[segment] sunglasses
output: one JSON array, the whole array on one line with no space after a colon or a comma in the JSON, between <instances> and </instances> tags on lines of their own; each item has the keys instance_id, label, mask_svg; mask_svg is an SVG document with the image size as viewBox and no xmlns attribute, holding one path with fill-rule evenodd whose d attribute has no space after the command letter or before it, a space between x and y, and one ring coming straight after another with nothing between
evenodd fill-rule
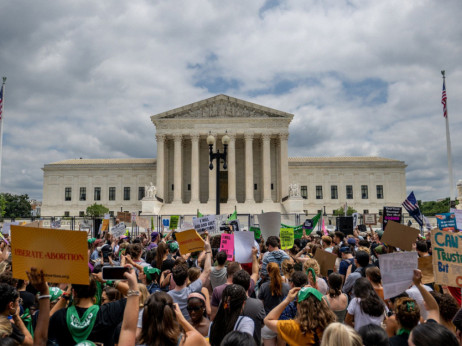
<instances>
[{"instance_id":1,"label":"sunglasses","mask_svg":"<svg viewBox=\"0 0 462 346\"><path fill-rule=\"evenodd\" d=\"M190 311L198 311L204 308L200 307L189 307L188 305L187 310Z\"/></svg>"}]
</instances>

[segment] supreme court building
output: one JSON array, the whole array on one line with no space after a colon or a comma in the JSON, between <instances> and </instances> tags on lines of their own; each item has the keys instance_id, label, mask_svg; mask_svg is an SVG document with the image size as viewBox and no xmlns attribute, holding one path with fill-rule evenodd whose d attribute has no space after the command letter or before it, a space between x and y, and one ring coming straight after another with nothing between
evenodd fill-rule
<instances>
[{"instance_id":1,"label":"supreme court building","mask_svg":"<svg viewBox=\"0 0 462 346\"><path fill-rule=\"evenodd\" d=\"M214 97L152 116L151 119L156 128L157 154L155 159L76 159L44 164L42 216L81 216L88 206L94 203L102 204L114 212L122 210L147 214L196 214L197 210L204 214L215 214L216 196L216 160L213 170L209 170L209 149L206 138L211 134L215 137L214 152L218 149L223 152L222 136L229 136L227 170L221 165L219 180L221 213L232 213L236 207L238 213L258 213L271 211L314 214L325 207L328 214L346 203L360 212L377 213L384 205L399 206L406 199L405 165L403 161L377 157L288 157L289 124L295 115L224 95ZM156 186L155 197L145 198L146 188L152 184Z\"/></svg>"}]
</instances>

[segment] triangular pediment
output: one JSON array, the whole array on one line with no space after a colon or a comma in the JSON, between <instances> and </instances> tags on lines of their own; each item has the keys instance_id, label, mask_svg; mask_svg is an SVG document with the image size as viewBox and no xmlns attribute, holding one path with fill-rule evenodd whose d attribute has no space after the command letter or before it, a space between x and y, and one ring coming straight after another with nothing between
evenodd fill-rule
<instances>
[{"instance_id":1,"label":"triangular pediment","mask_svg":"<svg viewBox=\"0 0 462 346\"><path fill-rule=\"evenodd\" d=\"M288 113L235 98L221 94L216 96L158 114L151 117L152 122L165 119L197 119L220 118L272 118L287 119L291 120L293 118L293 114Z\"/></svg>"}]
</instances>

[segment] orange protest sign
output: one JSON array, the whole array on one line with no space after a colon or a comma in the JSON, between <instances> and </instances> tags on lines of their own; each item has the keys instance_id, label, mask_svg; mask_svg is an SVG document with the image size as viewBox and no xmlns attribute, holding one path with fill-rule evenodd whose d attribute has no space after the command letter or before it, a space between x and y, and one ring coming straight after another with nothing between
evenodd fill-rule
<instances>
[{"instance_id":1,"label":"orange protest sign","mask_svg":"<svg viewBox=\"0 0 462 346\"><path fill-rule=\"evenodd\" d=\"M86 232L78 232L62 230L16 226L11 226L11 234L13 273L13 278L28 280L26 273L32 266L44 271L46 281L58 283L89 284L88 268L87 236Z\"/></svg>"},{"instance_id":2,"label":"orange protest sign","mask_svg":"<svg viewBox=\"0 0 462 346\"><path fill-rule=\"evenodd\" d=\"M109 219L103 219L101 231L105 231L109 230Z\"/></svg>"},{"instance_id":3,"label":"orange protest sign","mask_svg":"<svg viewBox=\"0 0 462 346\"><path fill-rule=\"evenodd\" d=\"M204 246L205 242L200 236L195 229L193 229L175 233L176 238L179 246L180 252L183 255L187 253L204 250Z\"/></svg>"}]
</instances>

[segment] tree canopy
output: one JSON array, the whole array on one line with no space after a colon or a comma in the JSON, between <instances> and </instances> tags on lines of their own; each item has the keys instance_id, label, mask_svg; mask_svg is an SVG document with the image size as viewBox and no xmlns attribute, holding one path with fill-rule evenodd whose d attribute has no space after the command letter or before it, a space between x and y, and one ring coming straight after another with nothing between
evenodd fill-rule
<instances>
[{"instance_id":1,"label":"tree canopy","mask_svg":"<svg viewBox=\"0 0 462 346\"><path fill-rule=\"evenodd\" d=\"M337 216L344 216L344 208L342 207L334 211L334 215ZM347 216L351 216L352 214L357 212L356 210L349 206L348 207L347 212Z\"/></svg>"},{"instance_id":2,"label":"tree canopy","mask_svg":"<svg viewBox=\"0 0 462 346\"><path fill-rule=\"evenodd\" d=\"M448 213L450 210L450 198L448 197L443 200L437 201L425 201L427 202L418 201L418 204L421 211L424 215L429 216L434 216L435 214L444 213ZM456 199L456 204L457 206L458 202Z\"/></svg>"},{"instance_id":3,"label":"tree canopy","mask_svg":"<svg viewBox=\"0 0 462 346\"><path fill-rule=\"evenodd\" d=\"M109 209L104 206L100 204L95 203L86 208L86 215L92 217L100 217L109 212Z\"/></svg>"},{"instance_id":4,"label":"tree canopy","mask_svg":"<svg viewBox=\"0 0 462 346\"><path fill-rule=\"evenodd\" d=\"M5 218L11 218L30 217L32 208L30 202L29 198L27 194L16 195L9 193L0 193L0 215Z\"/></svg>"}]
</instances>

